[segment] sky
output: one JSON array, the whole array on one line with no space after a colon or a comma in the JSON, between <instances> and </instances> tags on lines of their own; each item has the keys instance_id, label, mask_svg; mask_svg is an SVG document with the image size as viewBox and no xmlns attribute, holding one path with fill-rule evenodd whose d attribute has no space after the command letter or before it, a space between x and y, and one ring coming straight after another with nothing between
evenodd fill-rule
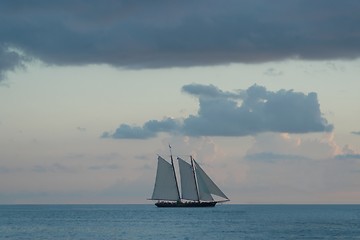
<instances>
[{"instance_id":1,"label":"sky","mask_svg":"<svg viewBox=\"0 0 360 240\"><path fill-rule=\"evenodd\" d=\"M169 143L175 156L187 156L191 154L234 204L281 203L360 203L360 82L360 2L356 0L341 1L329 0L286 0L162 1L91 0L63 1L5 1L0 4L0 204L147 203L152 194L158 155L169 158Z\"/></svg>"}]
</instances>

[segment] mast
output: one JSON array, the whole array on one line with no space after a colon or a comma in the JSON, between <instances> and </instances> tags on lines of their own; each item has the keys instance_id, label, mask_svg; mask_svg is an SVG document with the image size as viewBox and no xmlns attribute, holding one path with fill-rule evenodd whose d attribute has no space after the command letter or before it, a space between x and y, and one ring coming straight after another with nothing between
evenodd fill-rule
<instances>
[{"instance_id":1,"label":"mast","mask_svg":"<svg viewBox=\"0 0 360 240\"><path fill-rule=\"evenodd\" d=\"M192 155L190 155L191 164L192 168L193 175L195 183L196 190L197 196L197 201L200 202L199 190L198 188L197 181L195 173L195 169L194 167Z\"/></svg>"},{"instance_id":2,"label":"mast","mask_svg":"<svg viewBox=\"0 0 360 240\"><path fill-rule=\"evenodd\" d=\"M180 194L177 180L174 164L173 157L171 149L171 145L169 144L170 153L171 163L172 167L175 180L176 184L176 186L178 197L178 201L180 201L181 197L180 199Z\"/></svg>"}]
</instances>

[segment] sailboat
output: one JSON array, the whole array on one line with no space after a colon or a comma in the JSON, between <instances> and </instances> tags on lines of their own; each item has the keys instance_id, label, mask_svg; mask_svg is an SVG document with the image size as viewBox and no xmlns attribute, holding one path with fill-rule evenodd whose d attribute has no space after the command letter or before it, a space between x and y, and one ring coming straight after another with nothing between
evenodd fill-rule
<instances>
[{"instance_id":1,"label":"sailboat","mask_svg":"<svg viewBox=\"0 0 360 240\"><path fill-rule=\"evenodd\" d=\"M190 155L190 164L178 156L177 158L179 166L181 189L181 193L180 195L179 187L172 154L170 156L171 162L166 161L163 157L158 156L158 162L154 190L150 200L158 200L155 204L158 207L214 207L217 203L222 202L230 201L229 199L210 178L194 159ZM222 200L214 200L213 195L219 196Z\"/></svg>"}]
</instances>

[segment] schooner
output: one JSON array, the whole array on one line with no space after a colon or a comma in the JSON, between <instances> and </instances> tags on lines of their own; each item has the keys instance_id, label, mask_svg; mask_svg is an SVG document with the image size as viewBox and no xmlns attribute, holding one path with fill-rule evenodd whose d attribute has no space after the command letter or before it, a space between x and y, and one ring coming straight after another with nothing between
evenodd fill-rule
<instances>
[{"instance_id":1,"label":"schooner","mask_svg":"<svg viewBox=\"0 0 360 240\"><path fill-rule=\"evenodd\" d=\"M170 156L170 163L160 156L158 156L158 162L154 190L150 200L158 200L155 204L158 207L214 207L216 203L230 201L229 199L210 178L194 159L190 155L190 164L178 156L177 158L179 166L181 189L181 195L179 187L172 154ZM214 200L212 195L216 195L224 200Z\"/></svg>"}]
</instances>

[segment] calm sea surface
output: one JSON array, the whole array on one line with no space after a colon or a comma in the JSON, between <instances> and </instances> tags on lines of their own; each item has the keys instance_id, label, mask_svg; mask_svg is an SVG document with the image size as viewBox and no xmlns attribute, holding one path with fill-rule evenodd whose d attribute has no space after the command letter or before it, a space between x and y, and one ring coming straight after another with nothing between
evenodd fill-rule
<instances>
[{"instance_id":1,"label":"calm sea surface","mask_svg":"<svg viewBox=\"0 0 360 240\"><path fill-rule=\"evenodd\" d=\"M360 205L235 205L225 204L210 208L173 208L165 209L157 208L153 205L0 205L0 239L12 239L16 240L29 239L40 240L49 239L53 240L66 239L107 239L218 239L228 240L233 239L360 239Z\"/></svg>"}]
</instances>

